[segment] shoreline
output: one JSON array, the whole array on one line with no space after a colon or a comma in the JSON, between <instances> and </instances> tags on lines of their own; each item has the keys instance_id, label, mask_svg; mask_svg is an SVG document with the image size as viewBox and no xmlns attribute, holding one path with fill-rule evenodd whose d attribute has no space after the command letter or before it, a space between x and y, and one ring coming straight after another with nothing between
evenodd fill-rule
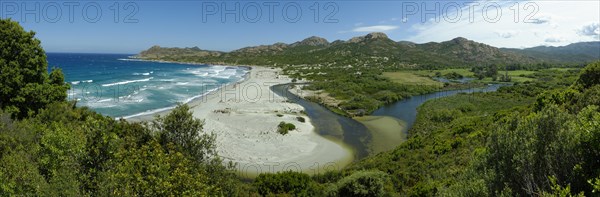
<instances>
[{"instance_id":1,"label":"shoreline","mask_svg":"<svg viewBox=\"0 0 600 197\"><path fill-rule=\"evenodd\" d=\"M203 132L217 134L216 146L218 155L223 159L224 163L231 161L238 164L236 168L241 177L252 178L261 173L270 172L272 173L291 170L311 174L317 174L332 170L340 170L354 160L353 150L341 141L327 138L316 133L315 128L310 118L303 113L304 107L274 93L270 88L275 85L289 83L292 79L281 74L281 69L256 66L246 66L250 68L242 80L222 86L188 103L195 117L205 121ZM130 118L126 121L152 121L156 115L167 115L172 110L165 110L160 112ZM277 133L277 126L280 122L293 123L297 128L284 135ZM301 122L299 117L305 118Z\"/></svg>"},{"instance_id":2,"label":"shoreline","mask_svg":"<svg viewBox=\"0 0 600 197\"><path fill-rule=\"evenodd\" d=\"M118 60L125 61L139 61L146 62L167 63L179 64L192 65L198 65L219 66L227 66L240 67L244 67L250 69L253 67L265 67L267 66L253 65L240 65L229 63L222 62L220 63L211 63L191 62L171 61L164 60L160 60L144 59L139 57L133 56L128 56L128 58L123 58Z\"/></svg>"},{"instance_id":3,"label":"shoreline","mask_svg":"<svg viewBox=\"0 0 600 197\"><path fill-rule=\"evenodd\" d=\"M167 114L176 107L176 105L168 107L161 108L139 113L121 117L115 117L117 120L122 118L129 121L137 122L146 121L150 121L154 119L154 116L159 115L163 116ZM210 90L201 94L191 97L186 101L181 104L188 104L192 108L191 104L198 100L220 90L223 88L226 88L236 84L240 84L248 80L252 69L252 67L248 66L231 66L234 67L243 67L247 69L247 73L244 74L240 80L224 84ZM211 66L224 66L222 65L208 65ZM198 63L193 65L199 65ZM201 65L207 65L206 63ZM176 63L175 61L171 63Z\"/></svg>"}]
</instances>

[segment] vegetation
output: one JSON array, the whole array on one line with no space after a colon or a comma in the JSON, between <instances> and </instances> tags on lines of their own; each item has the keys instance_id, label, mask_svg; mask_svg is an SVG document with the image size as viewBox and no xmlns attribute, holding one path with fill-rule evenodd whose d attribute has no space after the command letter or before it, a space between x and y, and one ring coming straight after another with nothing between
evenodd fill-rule
<instances>
[{"instance_id":1,"label":"vegetation","mask_svg":"<svg viewBox=\"0 0 600 197\"><path fill-rule=\"evenodd\" d=\"M498 73L498 66L494 64L486 66L479 66L471 68L471 72L475 73L475 77L476 77L480 80L486 77L491 77L495 79L495 78Z\"/></svg>"},{"instance_id":2,"label":"vegetation","mask_svg":"<svg viewBox=\"0 0 600 197\"><path fill-rule=\"evenodd\" d=\"M539 70L525 75L532 80L501 88L497 92L464 94L428 101L418 109L417 121L410 130L408 140L394 149L365 158L338 172L328 172L311 176L295 172L282 172L274 174L261 174L250 184L241 182L234 173L232 164L224 165L215 151L215 136L203 132L203 122L194 118L186 105L178 105L171 113L152 122L134 123L102 116L84 107L76 107L75 103L65 101L67 86L59 69L48 74L44 53L32 32L27 33L16 23L9 20L0 20L2 39L0 57L0 148L0 196L237 196L241 195L356 196L594 196L600 193L600 72L600 62L590 64L580 72L570 69ZM382 75L383 71L397 72L393 66L354 67L344 70L334 64L330 66L285 68L289 74L315 81L309 88L325 90L346 101L338 107L347 110L369 109L382 103L391 102L405 96L430 91L430 86L413 86L395 83ZM393 46L397 45L377 38L373 36L347 45L369 55L383 49L364 47L360 43L375 42L379 46ZM430 44L426 46L435 51L456 49L450 42L440 45ZM314 39L301 47L316 49L324 42ZM296 128L294 124L282 122L277 129L287 132ZM477 72L486 73L494 68L489 67ZM453 40L464 45L464 39Z\"/></svg>"},{"instance_id":3,"label":"vegetation","mask_svg":"<svg viewBox=\"0 0 600 197\"><path fill-rule=\"evenodd\" d=\"M488 93L462 94L429 101L420 107L416 122L410 131L408 140L392 150L368 157L357 162L340 172L334 172L313 176L318 188L322 187L331 188L323 191L319 196L361 196L362 194L392 196L396 195L407 196L495 196L504 195L513 196L532 195L555 196L583 195L592 196L600 175L594 159L600 150L597 145L591 145L597 141L595 132L600 128L594 118L599 116L598 108L593 106L600 103L600 85L595 85L574 97L571 88L577 88L581 80L577 71L569 69L536 71L532 76L533 81L502 88L496 92ZM366 172L379 180L384 180L383 184L358 178ZM548 97L558 99L542 99L549 89L560 94ZM353 188L351 193L345 193L342 188ZM536 188L524 189L528 185L536 185ZM538 182L523 182L523 180L541 180ZM583 73L589 72L591 65ZM541 154L537 152L541 150L547 150ZM362 183L356 187L352 183ZM570 116L572 121L563 118ZM585 116L587 119L576 119ZM364 189L357 188L379 188L373 189ZM555 103L561 103L558 108ZM513 163L503 161L516 161ZM539 177L534 179L528 177Z\"/></svg>"},{"instance_id":4,"label":"vegetation","mask_svg":"<svg viewBox=\"0 0 600 197\"><path fill-rule=\"evenodd\" d=\"M295 118L300 122L305 123L306 121L304 117L302 117L299 116Z\"/></svg>"},{"instance_id":5,"label":"vegetation","mask_svg":"<svg viewBox=\"0 0 600 197\"><path fill-rule=\"evenodd\" d=\"M388 175L382 172L378 171L359 171L361 172L356 172L349 176L345 177L336 183L330 190L329 196L382 196L389 195L389 190L386 190Z\"/></svg>"},{"instance_id":6,"label":"vegetation","mask_svg":"<svg viewBox=\"0 0 600 197\"><path fill-rule=\"evenodd\" d=\"M27 32L16 22L9 20L0 20L0 36L2 40L0 43L0 82L0 105L4 111L13 115L13 117L24 118L34 114L52 102L59 101L64 101L67 97L66 91L70 86L64 82L64 76L60 69L53 69L49 75L47 72L47 64L46 55L40 44L40 41L34 38L35 32Z\"/></svg>"},{"instance_id":7,"label":"vegetation","mask_svg":"<svg viewBox=\"0 0 600 197\"><path fill-rule=\"evenodd\" d=\"M598 92L600 85L586 76L592 75L600 62L587 66L579 77L569 70L540 72L536 76L538 82L505 87L494 93L459 95L430 101L420 107L416 123L409 133L409 139L394 150L364 159L346 169L350 173L356 170L375 169L389 173L396 191L411 196L497 196L501 195L518 196L542 195L547 196L593 195L595 181L600 174L598 161L600 150L599 141L600 131L598 123L600 119Z\"/></svg>"},{"instance_id":8,"label":"vegetation","mask_svg":"<svg viewBox=\"0 0 600 197\"><path fill-rule=\"evenodd\" d=\"M282 121L278 126L277 132L282 135L285 135L289 133L289 131L295 130L296 128L296 126L295 125L291 123L287 123Z\"/></svg>"},{"instance_id":9,"label":"vegetation","mask_svg":"<svg viewBox=\"0 0 600 197\"><path fill-rule=\"evenodd\" d=\"M455 72L450 72L452 73L445 74L444 77L448 79L457 80L455 79L460 79L464 78L464 76Z\"/></svg>"},{"instance_id":10,"label":"vegetation","mask_svg":"<svg viewBox=\"0 0 600 197\"><path fill-rule=\"evenodd\" d=\"M39 46L39 41L33 38L33 33L26 33L15 23L8 20L0 20L3 38L9 38L2 43L2 81L3 95L0 113L0 172L0 196L86 196L90 195L159 196L237 195L243 186L230 168L224 166L214 150L214 136L202 133L202 122L193 118L186 105L180 105L165 117L158 117L153 123L133 123L102 116L85 108L75 107L75 103L63 101L67 91L63 78L59 71L52 72L48 78L44 52ZM34 94L26 93L34 89L38 91ZM23 100L24 93L31 100ZM9 80L6 74L13 74Z\"/></svg>"},{"instance_id":11,"label":"vegetation","mask_svg":"<svg viewBox=\"0 0 600 197\"><path fill-rule=\"evenodd\" d=\"M318 190L316 187L316 183L306 174L290 171L273 174L261 174L254 180L253 184L257 189L259 194L265 196L275 194L287 194L297 196L313 196L317 194Z\"/></svg>"},{"instance_id":12,"label":"vegetation","mask_svg":"<svg viewBox=\"0 0 600 197\"><path fill-rule=\"evenodd\" d=\"M305 90L323 91L336 101L315 97L310 100L324 105L332 111L345 116L360 116L367 115L383 105L416 95L437 91L443 84L421 76L414 75L410 72L401 72L408 70L438 70L450 68L481 68L482 72L475 72L481 81L487 83L501 80L505 81L524 82L530 79L516 76L502 77L497 75L498 69L503 69L505 64L507 69L513 70L522 69L545 69L554 66L582 66L580 60L576 63L559 61L549 61L545 58L537 58L521 54L517 51L503 50L462 38L457 38L446 42L419 44L404 42L395 42L382 33L373 33L345 41L329 42L323 38L313 37L291 44L278 43L271 45L248 47L228 52L208 51L195 48L163 48L156 46L138 54L141 59L238 65L259 65L283 68L284 72L293 79L302 79L312 82ZM459 75L470 76L471 74L458 72L450 78L460 78ZM446 88L455 88L453 84L446 84ZM589 57L583 62L595 60L593 57Z\"/></svg>"},{"instance_id":13,"label":"vegetation","mask_svg":"<svg viewBox=\"0 0 600 197\"><path fill-rule=\"evenodd\" d=\"M401 71L397 72L384 72L382 75L387 78L396 83L403 84L425 85L437 86L441 86L442 84L441 83L431 79L432 78L417 75L409 72L404 72Z\"/></svg>"}]
</instances>

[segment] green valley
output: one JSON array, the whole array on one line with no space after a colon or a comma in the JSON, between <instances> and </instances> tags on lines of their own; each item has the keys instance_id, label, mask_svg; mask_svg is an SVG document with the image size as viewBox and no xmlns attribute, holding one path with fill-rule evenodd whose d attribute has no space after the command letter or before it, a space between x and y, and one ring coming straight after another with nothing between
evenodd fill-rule
<instances>
[{"instance_id":1,"label":"green valley","mask_svg":"<svg viewBox=\"0 0 600 197\"><path fill-rule=\"evenodd\" d=\"M245 47L229 51L154 46L135 55L119 54L47 53L42 44L52 47L59 41L37 39L51 37L53 33L38 34L23 27L42 27L0 17L0 196L326 196L335 197L442 196L536 196L548 197L600 196L600 41L578 42L556 47L500 48L459 37L447 41L420 43L392 40L387 34L370 30L401 31L387 24L403 18L385 20L364 32L357 22L349 33L370 33L345 40L330 41L314 36L295 42ZM138 39L157 38L172 28L160 26L147 34L128 37L134 44ZM576 32L580 36L598 35L597 24ZM519 33L499 33L493 36L507 39ZM181 36L171 43L189 43L189 37ZM109 90L110 98L98 96L100 90ZM534 25L552 25L542 17ZM115 110L126 115L106 115ZM546 38L547 42L567 40ZM120 96L117 91L132 90ZM222 28L221 23L210 27L216 29ZM135 4L125 4L125 11ZM212 30L204 27L199 33ZM49 66L50 59L58 64ZM437 93L446 95L426 97Z\"/></svg>"}]
</instances>

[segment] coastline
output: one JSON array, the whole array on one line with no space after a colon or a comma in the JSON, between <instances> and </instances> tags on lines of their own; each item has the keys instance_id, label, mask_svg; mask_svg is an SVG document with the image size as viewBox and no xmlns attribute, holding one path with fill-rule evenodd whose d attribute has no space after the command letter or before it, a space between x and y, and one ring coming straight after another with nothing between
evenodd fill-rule
<instances>
[{"instance_id":1,"label":"coastline","mask_svg":"<svg viewBox=\"0 0 600 197\"><path fill-rule=\"evenodd\" d=\"M190 65L199 65L220 66L230 66L241 67L250 69L253 67L264 67L266 66L252 65L240 65L222 62L220 63L212 63L192 62L171 61L161 60L159 60L145 59L135 56L128 56L128 58L119 59L119 60L126 61L137 61L146 62L167 63L179 64Z\"/></svg>"},{"instance_id":2,"label":"coastline","mask_svg":"<svg viewBox=\"0 0 600 197\"><path fill-rule=\"evenodd\" d=\"M254 66L249 66L249 71L242 80L221 87L193 100L188 103L195 117L205 121L204 132L217 134L216 146L218 154L224 161L237 163L237 170L242 177L252 178L261 173L286 171L291 170L311 174L316 174L343 168L354 160L353 150L339 141L323 137L315 132L315 128L309 117L303 114L304 108L298 104L289 101L273 92L270 87L275 85L290 83L291 79L281 74L281 69ZM155 115L167 115L171 110L166 110L154 113L130 118L127 121L152 121ZM297 127L286 135L277 134L277 126L280 122L292 123ZM305 122L301 122L298 117L304 118Z\"/></svg>"},{"instance_id":3,"label":"coastline","mask_svg":"<svg viewBox=\"0 0 600 197\"><path fill-rule=\"evenodd\" d=\"M193 103L198 103L198 101L222 89L231 88L236 84L241 84L248 80L250 76L252 68L251 66L232 66L235 67L242 67L247 69L248 71L240 80L232 82L219 86L199 95L194 96L182 104L188 104L193 109ZM119 117L114 118L116 119L120 119L122 118L132 122L151 121L155 119L153 118L157 115L163 116L168 114L168 113L177 106L171 106L169 107L156 109L140 113L127 116ZM219 66L223 66L221 65L199 64L189 64L192 65L200 65ZM146 61L157 62L152 60L140 60L142 61ZM176 62L167 62L170 63L174 63L181 64Z\"/></svg>"}]
</instances>

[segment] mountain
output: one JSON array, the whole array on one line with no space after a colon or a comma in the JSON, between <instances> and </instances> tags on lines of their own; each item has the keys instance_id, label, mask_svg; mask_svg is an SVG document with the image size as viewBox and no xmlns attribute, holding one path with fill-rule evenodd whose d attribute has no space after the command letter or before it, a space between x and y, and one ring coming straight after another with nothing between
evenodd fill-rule
<instances>
[{"instance_id":1,"label":"mountain","mask_svg":"<svg viewBox=\"0 0 600 197\"><path fill-rule=\"evenodd\" d=\"M538 47L526 49L502 49L460 37L447 41L438 43L434 42L419 44L406 41L396 42L383 33L370 33L366 35L355 37L345 41L337 40L330 43L326 39L314 36L290 44L282 43L241 48L230 52L203 50L196 47L192 48L164 48L156 46L142 52L137 56L142 59L211 63L219 63L257 65L293 65L312 64L361 65L366 66L375 64L382 65L392 65L401 67L416 66L431 68L444 67L465 67L489 64L528 64L543 63L589 62L600 59L596 52L600 52L600 42L582 43L577 43L562 47Z\"/></svg>"},{"instance_id":2,"label":"mountain","mask_svg":"<svg viewBox=\"0 0 600 197\"><path fill-rule=\"evenodd\" d=\"M351 38L349 41L348 39L348 43L362 43L374 40L390 40L386 34L380 32L376 32L374 33L370 33L364 36L357 37Z\"/></svg>"},{"instance_id":3,"label":"mountain","mask_svg":"<svg viewBox=\"0 0 600 197\"><path fill-rule=\"evenodd\" d=\"M197 47L187 48L166 48L156 45L146 50L141 52L137 57L142 57L145 59L163 59L171 57L216 57L220 56L224 52L216 51L203 50Z\"/></svg>"},{"instance_id":4,"label":"mountain","mask_svg":"<svg viewBox=\"0 0 600 197\"><path fill-rule=\"evenodd\" d=\"M519 49L503 49L501 50L521 53L533 57L541 59L550 60L560 62L586 62L600 59L600 40L595 42L584 42L569 44L570 45L556 47L552 46L540 46L531 48Z\"/></svg>"},{"instance_id":5,"label":"mountain","mask_svg":"<svg viewBox=\"0 0 600 197\"><path fill-rule=\"evenodd\" d=\"M433 42L422 44L418 44L417 47L435 56L443 57L450 61L457 62L462 62L468 65L479 64L501 63L508 64L519 64L517 63L526 64L536 62L538 59L509 51L503 51L498 48L466 39L466 38L459 37L448 41L437 43Z\"/></svg>"},{"instance_id":6,"label":"mountain","mask_svg":"<svg viewBox=\"0 0 600 197\"><path fill-rule=\"evenodd\" d=\"M314 36L312 36L301 41L294 43L291 45L292 47L299 46L326 46L330 44L326 39L320 37Z\"/></svg>"}]
</instances>

